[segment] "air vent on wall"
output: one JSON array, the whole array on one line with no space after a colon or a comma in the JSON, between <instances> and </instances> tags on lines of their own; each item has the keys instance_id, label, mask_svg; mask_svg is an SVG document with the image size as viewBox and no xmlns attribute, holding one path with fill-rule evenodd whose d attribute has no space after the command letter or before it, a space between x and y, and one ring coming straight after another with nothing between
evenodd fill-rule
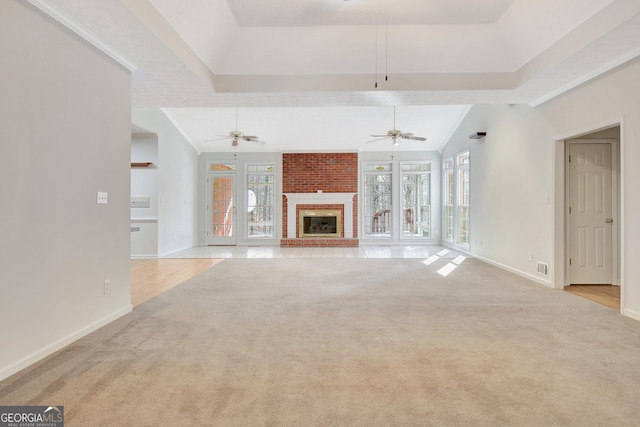
<instances>
[{"instance_id":1,"label":"air vent on wall","mask_svg":"<svg viewBox=\"0 0 640 427\"><path fill-rule=\"evenodd\" d=\"M547 276L548 276L548 264L546 263L541 262L537 262L537 272L542 275Z\"/></svg>"}]
</instances>

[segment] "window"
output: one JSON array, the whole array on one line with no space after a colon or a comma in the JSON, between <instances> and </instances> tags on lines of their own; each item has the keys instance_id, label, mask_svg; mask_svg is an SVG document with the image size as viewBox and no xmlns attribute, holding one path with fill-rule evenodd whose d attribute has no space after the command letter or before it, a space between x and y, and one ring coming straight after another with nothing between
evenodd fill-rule
<instances>
[{"instance_id":1,"label":"window","mask_svg":"<svg viewBox=\"0 0 640 427\"><path fill-rule=\"evenodd\" d=\"M453 158L448 158L443 163L443 182L444 186L443 191L443 208L444 224L443 239L449 241L453 242L454 238L454 199L455 195L454 178L454 165Z\"/></svg>"},{"instance_id":2,"label":"window","mask_svg":"<svg viewBox=\"0 0 640 427\"><path fill-rule=\"evenodd\" d=\"M363 236L368 237L391 238L392 198L392 165L389 161L388 163L363 164L364 176L364 201L363 203L364 211L363 215L364 219Z\"/></svg>"},{"instance_id":3,"label":"window","mask_svg":"<svg viewBox=\"0 0 640 427\"><path fill-rule=\"evenodd\" d=\"M270 238L274 237L274 205L275 201L274 190L274 164L249 164L247 167L247 238Z\"/></svg>"},{"instance_id":4,"label":"window","mask_svg":"<svg viewBox=\"0 0 640 427\"><path fill-rule=\"evenodd\" d=\"M469 168L470 162L469 153L468 151L458 155L456 163L457 171L457 198L458 220L458 243L464 245L469 245L470 241L470 216L469 212L470 204L469 181Z\"/></svg>"},{"instance_id":5,"label":"window","mask_svg":"<svg viewBox=\"0 0 640 427\"><path fill-rule=\"evenodd\" d=\"M402 201L403 206L402 215L402 236L406 238L426 238L430 237L431 203L431 162L401 163Z\"/></svg>"}]
</instances>

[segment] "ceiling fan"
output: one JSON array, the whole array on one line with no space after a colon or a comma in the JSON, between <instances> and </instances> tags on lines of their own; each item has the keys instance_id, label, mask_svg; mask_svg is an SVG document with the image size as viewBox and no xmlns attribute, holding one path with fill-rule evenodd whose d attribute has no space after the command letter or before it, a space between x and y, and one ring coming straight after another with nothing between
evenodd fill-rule
<instances>
[{"instance_id":1,"label":"ceiling fan","mask_svg":"<svg viewBox=\"0 0 640 427\"><path fill-rule=\"evenodd\" d=\"M232 146L238 146L239 141L247 141L254 142L260 144L265 144L266 142L258 138L260 137L254 136L244 135L244 133L238 130L237 124L238 118L237 106L236 109L236 123L235 130L230 131L228 136L222 135L216 135L221 138L217 138L205 140L205 142L210 142L228 139L232 140Z\"/></svg>"},{"instance_id":2,"label":"ceiling fan","mask_svg":"<svg viewBox=\"0 0 640 427\"><path fill-rule=\"evenodd\" d=\"M394 105L394 118L393 129L388 131L385 135L371 135L373 138L378 138L365 143L370 143L386 139L391 138L394 146L399 146L398 138L403 139L413 140L420 141L426 141L425 137L416 136L412 133L403 132L399 130L395 129L396 125L396 110Z\"/></svg>"}]
</instances>

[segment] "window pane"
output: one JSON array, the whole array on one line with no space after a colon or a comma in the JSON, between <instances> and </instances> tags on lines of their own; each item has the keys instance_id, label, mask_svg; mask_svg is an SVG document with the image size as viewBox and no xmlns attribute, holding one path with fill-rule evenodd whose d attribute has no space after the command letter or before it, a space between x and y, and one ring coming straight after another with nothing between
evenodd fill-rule
<instances>
[{"instance_id":1,"label":"window pane","mask_svg":"<svg viewBox=\"0 0 640 427\"><path fill-rule=\"evenodd\" d=\"M251 238L270 238L274 237L274 205L275 201L274 188L274 174L269 172L273 171L273 165L249 165L247 169L250 173L247 174L247 236Z\"/></svg>"},{"instance_id":2,"label":"window pane","mask_svg":"<svg viewBox=\"0 0 640 427\"><path fill-rule=\"evenodd\" d=\"M403 199L402 225L403 237L418 237L422 238L430 236L430 173L424 173L418 174L413 173L409 174L404 174L402 178L403 186L402 201ZM423 165L412 165L418 168Z\"/></svg>"},{"instance_id":3,"label":"window pane","mask_svg":"<svg viewBox=\"0 0 640 427\"><path fill-rule=\"evenodd\" d=\"M209 164L209 171L233 171L237 168L235 164Z\"/></svg>"},{"instance_id":4,"label":"window pane","mask_svg":"<svg viewBox=\"0 0 640 427\"><path fill-rule=\"evenodd\" d=\"M446 240L453 241L453 206L445 206L444 219L445 224L444 225L444 237Z\"/></svg>"},{"instance_id":5,"label":"window pane","mask_svg":"<svg viewBox=\"0 0 640 427\"><path fill-rule=\"evenodd\" d=\"M451 158L449 158L445 160L443 164L443 169L453 169L454 165L453 163L453 159Z\"/></svg>"},{"instance_id":6,"label":"window pane","mask_svg":"<svg viewBox=\"0 0 640 427\"><path fill-rule=\"evenodd\" d=\"M468 153L458 156L458 159L464 158L466 163L458 168L458 172L457 176L458 180L458 192L457 196L458 212L458 243L468 245L470 241L470 192L469 157Z\"/></svg>"},{"instance_id":7,"label":"window pane","mask_svg":"<svg viewBox=\"0 0 640 427\"><path fill-rule=\"evenodd\" d=\"M391 174L372 174L365 174L364 181L364 235L371 237L391 237Z\"/></svg>"},{"instance_id":8,"label":"window pane","mask_svg":"<svg viewBox=\"0 0 640 427\"><path fill-rule=\"evenodd\" d=\"M459 243L465 244L469 244L469 208L465 206L461 206L459 209Z\"/></svg>"},{"instance_id":9,"label":"window pane","mask_svg":"<svg viewBox=\"0 0 640 427\"><path fill-rule=\"evenodd\" d=\"M455 193L454 188L454 174L452 170L447 170L444 175L444 233L443 238L446 240L453 241L453 213L454 197Z\"/></svg>"},{"instance_id":10,"label":"window pane","mask_svg":"<svg viewBox=\"0 0 640 427\"><path fill-rule=\"evenodd\" d=\"M367 172L384 172L391 171L392 167L391 163L381 163L379 164L365 164L364 167L364 171Z\"/></svg>"}]
</instances>

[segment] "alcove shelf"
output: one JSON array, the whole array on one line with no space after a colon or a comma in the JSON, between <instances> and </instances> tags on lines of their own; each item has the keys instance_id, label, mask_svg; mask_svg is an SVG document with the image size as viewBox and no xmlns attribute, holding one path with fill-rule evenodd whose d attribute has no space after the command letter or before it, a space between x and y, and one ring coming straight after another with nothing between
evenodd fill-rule
<instances>
[{"instance_id":1,"label":"alcove shelf","mask_svg":"<svg viewBox=\"0 0 640 427\"><path fill-rule=\"evenodd\" d=\"M152 165L154 163L150 162L131 162L131 168L146 168Z\"/></svg>"}]
</instances>

